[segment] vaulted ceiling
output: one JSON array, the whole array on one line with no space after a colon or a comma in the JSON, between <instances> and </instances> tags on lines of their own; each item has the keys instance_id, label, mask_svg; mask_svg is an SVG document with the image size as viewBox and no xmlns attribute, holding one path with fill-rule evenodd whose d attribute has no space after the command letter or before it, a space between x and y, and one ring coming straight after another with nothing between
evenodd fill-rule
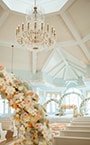
<instances>
[{"instance_id":1,"label":"vaulted ceiling","mask_svg":"<svg viewBox=\"0 0 90 145\"><path fill-rule=\"evenodd\" d=\"M66 2L65 6L63 2L62 9L60 4L62 0L57 0L57 2L54 0L46 0L48 1L42 0L41 4L43 8L45 5L45 19L49 24L54 26L56 30L57 38L55 48L51 50L47 50L35 52L31 52L22 48L17 45L15 36L15 32L17 25L25 21L25 8L26 4L32 6L32 3L28 0L20 0L21 4L19 6L18 1L11 1L15 3L10 4L10 0L1 0L0 3L0 64L4 65L5 67L11 71L12 71L12 68L15 74L29 82L32 86L39 87L43 89L52 88L56 88L65 87L65 86L70 84L71 83L76 86L83 87L81 86L87 87L87 84L89 84L90 78L90 14L90 0L69 0L64 2ZM38 4L39 4L40 0L37 0Z\"/></svg>"}]
</instances>

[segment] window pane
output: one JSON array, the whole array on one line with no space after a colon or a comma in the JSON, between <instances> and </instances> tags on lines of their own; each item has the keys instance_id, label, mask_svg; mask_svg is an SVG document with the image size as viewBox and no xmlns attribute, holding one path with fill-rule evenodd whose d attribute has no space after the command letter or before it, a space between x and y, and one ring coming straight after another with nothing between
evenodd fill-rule
<instances>
[{"instance_id":1,"label":"window pane","mask_svg":"<svg viewBox=\"0 0 90 145\"><path fill-rule=\"evenodd\" d=\"M4 110L3 99L0 99L0 114L3 114L4 111L3 108Z\"/></svg>"},{"instance_id":2,"label":"window pane","mask_svg":"<svg viewBox=\"0 0 90 145\"><path fill-rule=\"evenodd\" d=\"M8 114L8 108L9 110L8 101L6 99L4 105L5 103L5 114Z\"/></svg>"}]
</instances>

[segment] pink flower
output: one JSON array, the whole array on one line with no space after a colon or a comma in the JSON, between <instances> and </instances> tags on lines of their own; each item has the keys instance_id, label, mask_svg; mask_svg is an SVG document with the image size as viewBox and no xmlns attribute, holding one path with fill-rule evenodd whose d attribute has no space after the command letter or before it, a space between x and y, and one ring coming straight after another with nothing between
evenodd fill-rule
<instances>
[{"instance_id":1,"label":"pink flower","mask_svg":"<svg viewBox=\"0 0 90 145\"><path fill-rule=\"evenodd\" d=\"M4 68L4 66L0 65L0 70L3 70Z\"/></svg>"},{"instance_id":2,"label":"pink flower","mask_svg":"<svg viewBox=\"0 0 90 145\"><path fill-rule=\"evenodd\" d=\"M34 127L37 128L35 129L41 128L42 124L40 123L36 123Z\"/></svg>"},{"instance_id":3,"label":"pink flower","mask_svg":"<svg viewBox=\"0 0 90 145\"><path fill-rule=\"evenodd\" d=\"M30 92L30 94L32 97L34 93L32 92Z\"/></svg>"},{"instance_id":4,"label":"pink flower","mask_svg":"<svg viewBox=\"0 0 90 145\"><path fill-rule=\"evenodd\" d=\"M30 104L31 102L31 100L29 99L25 99L25 104Z\"/></svg>"}]
</instances>

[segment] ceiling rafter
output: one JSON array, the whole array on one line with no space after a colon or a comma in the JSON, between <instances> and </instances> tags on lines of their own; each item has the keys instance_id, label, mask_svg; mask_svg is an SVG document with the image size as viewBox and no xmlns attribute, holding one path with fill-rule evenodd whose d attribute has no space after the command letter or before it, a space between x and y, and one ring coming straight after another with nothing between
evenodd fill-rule
<instances>
[{"instance_id":1,"label":"ceiling rafter","mask_svg":"<svg viewBox=\"0 0 90 145\"><path fill-rule=\"evenodd\" d=\"M59 46L63 47L68 46L74 46L78 45L78 42L75 40L71 40L69 41L57 42L57 48Z\"/></svg>"},{"instance_id":2,"label":"ceiling rafter","mask_svg":"<svg viewBox=\"0 0 90 145\"><path fill-rule=\"evenodd\" d=\"M90 40L90 34L87 35L82 39L83 43L84 43Z\"/></svg>"},{"instance_id":3,"label":"ceiling rafter","mask_svg":"<svg viewBox=\"0 0 90 145\"><path fill-rule=\"evenodd\" d=\"M57 76L60 71L65 65L64 64L60 65L57 69L55 69L49 74L52 76Z\"/></svg>"},{"instance_id":4,"label":"ceiling rafter","mask_svg":"<svg viewBox=\"0 0 90 145\"><path fill-rule=\"evenodd\" d=\"M3 47L7 47L5 46L10 47L11 42L10 44L10 42L0 41L0 46Z\"/></svg>"},{"instance_id":5,"label":"ceiling rafter","mask_svg":"<svg viewBox=\"0 0 90 145\"><path fill-rule=\"evenodd\" d=\"M46 61L42 68L42 72L43 71L46 69L46 65L47 66L49 61L50 61L54 54L55 53L55 49L54 49L49 56Z\"/></svg>"},{"instance_id":6,"label":"ceiling rafter","mask_svg":"<svg viewBox=\"0 0 90 145\"><path fill-rule=\"evenodd\" d=\"M80 46L80 47L83 51L88 60L90 61L90 54L87 48L83 42L81 38L74 25L70 17L68 17L70 16L65 13L61 12L60 14L62 18L66 24L73 35L77 41Z\"/></svg>"},{"instance_id":7,"label":"ceiling rafter","mask_svg":"<svg viewBox=\"0 0 90 145\"><path fill-rule=\"evenodd\" d=\"M0 27L1 27L8 17L9 16L9 12L5 12L5 10L0 18Z\"/></svg>"},{"instance_id":8,"label":"ceiling rafter","mask_svg":"<svg viewBox=\"0 0 90 145\"><path fill-rule=\"evenodd\" d=\"M53 70L57 70L57 68L61 67L61 66L63 63L62 64L60 60L57 65L51 68L48 72L49 73L53 72Z\"/></svg>"},{"instance_id":9,"label":"ceiling rafter","mask_svg":"<svg viewBox=\"0 0 90 145\"><path fill-rule=\"evenodd\" d=\"M7 12L10 12L10 10L7 6L3 1L4 0L0 0L0 6L5 10L7 10Z\"/></svg>"},{"instance_id":10,"label":"ceiling rafter","mask_svg":"<svg viewBox=\"0 0 90 145\"><path fill-rule=\"evenodd\" d=\"M67 67L68 63L61 51L61 47L60 49L56 48L57 53L58 53Z\"/></svg>"},{"instance_id":11,"label":"ceiling rafter","mask_svg":"<svg viewBox=\"0 0 90 145\"><path fill-rule=\"evenodd\" d=\"M71 69L78 78L79 76L74 68L75 67L73 67L70 65L69 65Z\"/></svg>"},{"instance_id":12,"label":"ceiling rafter","mask_svg":"<svg viewBox=\"0 0 90 145\"><path fill-rule=\"evenodd\" d=\"M52 77L53 77L53 79L57 78L56 75L57 77L58 73L60 74L65 68L67 66L63 65Z\"/></svg>"},{"instance_id":13,"label":"ceiling rafter","mask_svg":"<svg viewBox=\"0 0 90 145\"><path fill-rule=\"evenodd\" d=\"M71 62L69 62L70 66L74 67L76 69L84 74L86 73L86 69L79 67L79 65L77 65Z\"/></svg>"},{"instance_id":14,"label":"ceiling rafter","mask_svg":"<svg viewBox=\"0 0 90 145\"><path fill-rule=\"evenodd\" d=\"M86 64L85 63L81 61L77 58L73 56L69 53L63 49L62 48L62 52L67 55L64 56L68 58L66 59L70 62L71 61L76 63L74 64L77 64L80 68L82 65L84 70L86 68Z\"/></svg>"},{"instance_id":15,"label":"ceiling rafter","mask_svg":"<svg viewBox=\"0 0 90 145\"><path fill-rule=\"evenodd\" d=\"M58 53L61 57L63 60L65 64L66 71L64 73L64 78L62 79L65 79L66 78L68 69L73 73L73 75L77 77L78 79L78 76L75 71L73 71L72 67L70 67L69 63L66 58L63 54L62 52L64 51L64 53L68 53L70 57L70 54L61 48L60 49L56 49ZM78 59L77 62L78 64ZM71 56L72 56L72 55L71 54ZM73 56L73 58L74 58L74 57ZM75 62L76 64L76 61Z\"/></svg>"},{"instance_id":16,"label":"ceiling rafter","mask_svg":"<svg viewBox=\"0 0 90 145\"><path fill-rule=\"evenodd\" d=\"M68 0L68 1L63 7L60 11L61 13L66 11L70 6L71 5L73 4L75 0Z\"/></svg>"},{"instance_id":17,"label":"ceiling rafter","mask_svg":"<svg viewBox=\"0 0 90 145\"><path fill-rule=\"evenodd\" d=\"M62 79L67 80L73 80L78 79L78 75L76 75L76 74L72 69L69 64L66 68L64 76L64 78ZM69 73L70 75L68 75ZM71 75L71 74L72 74L73 75Z\"/></svg>"}]
</instances>

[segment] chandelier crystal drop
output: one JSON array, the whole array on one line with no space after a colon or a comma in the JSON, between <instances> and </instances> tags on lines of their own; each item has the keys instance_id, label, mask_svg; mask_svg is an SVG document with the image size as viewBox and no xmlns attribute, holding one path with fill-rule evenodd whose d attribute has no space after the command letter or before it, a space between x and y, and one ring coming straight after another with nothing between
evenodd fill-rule
<instances>
[{"instance_id":1,"label":"chandelier crystal drop","mask_svg":"<svg viewBox=\"0 0 90 145\"><path fill-rule=\"evenodd\" d=\"M50 27L49 24L45 24L45 20L44 17L41 12L39 12L37 7L36 4L36 0L35 1L35 7L34 5L33 10L31 16L29 13L26 17L26 22L21 24L21 27L19 24L16 30L16 39L19 45L23 46L27 49L31 51L41 51L48 48L49 49L53 48L55 44L56 40L56 32L54 28L55 27Z\"/></svg>"}]
</instances>

